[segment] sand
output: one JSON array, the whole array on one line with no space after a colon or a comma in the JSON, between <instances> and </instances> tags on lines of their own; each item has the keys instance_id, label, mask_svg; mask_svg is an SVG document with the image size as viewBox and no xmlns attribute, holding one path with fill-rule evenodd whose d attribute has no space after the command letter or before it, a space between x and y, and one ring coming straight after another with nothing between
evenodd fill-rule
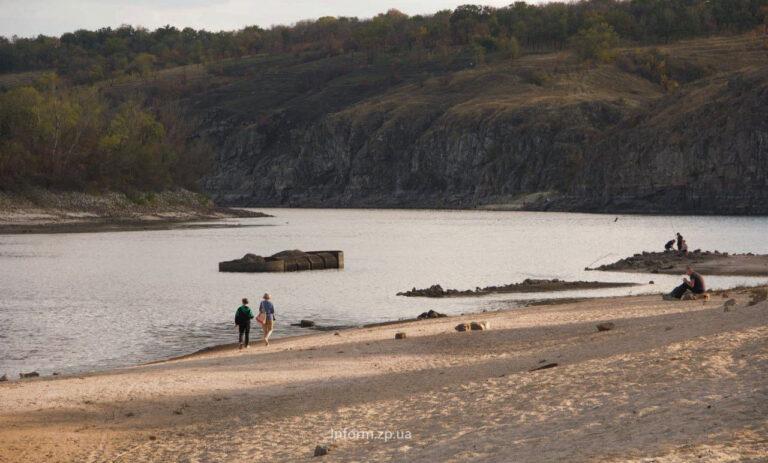
<instances>
[{"instance_id":1,"label":"sand","mask_svg":"<svg viewBox=\"0 0 768 463\"><path fill-rule=\"evenodd\" d=\"M0 383L0 462L77 461L165 462L252 461L446 461L526 462L530 461L611 462L766 461L768 453L768 304L747 305L748 291L732 292L738 304L727 313L723 308L726 299L717 295L709 301L666 302L655 296L600 299L342 331L275 340L269 348L257 345L246 351L220 350L188 358L91 375ZM452 329L459 321L488 320L492 330L460 333ZM328 456L313 458L314 446L334 444ZM598 333L595 324L612 320L616 329ZM559 366L535 372L528 371L549 362ZM399 330L407 333L406 340L393 340Z\"/></svg>"}]
</instances>

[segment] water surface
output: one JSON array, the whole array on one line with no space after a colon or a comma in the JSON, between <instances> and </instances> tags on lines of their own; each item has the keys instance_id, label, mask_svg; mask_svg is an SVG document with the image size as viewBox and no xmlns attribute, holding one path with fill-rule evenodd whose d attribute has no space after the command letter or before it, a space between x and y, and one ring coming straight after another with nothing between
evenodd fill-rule
<instances>
[{"instance_id":1,"label":"water surface","mask_svg":"<svg viewBox=\"0 0 768 463\"><path fill-rule=\"evenodd\" d=\"M237 219L237 223L269 225L260 227L35 235L0 235L0 373L16 377L19 371L59 372L64 373L111 368L193 352L207 346L236 341L233 313L244 295L256 303L265 290L273 294L278 316L276 336L308 332L288 325L301 319L311 319L323 325L351 325L413 317L429 309L454 314L514 306L521 299L660 292L678 284L680 276L591 272L582 269L642 251L658 249L679 230L693 249L767 253L766 218L622 216L552 213L410 210L328 210L266 209L275 218ZM439 283L446 288L465 289L520 281L526 278L550 278L640 282L640 287L544 294L511 294L463 299L416 299L395 296L398 291ZM247 252L265 255L296 248L306 250L340 249L345 252L346 269L280 274L226 274L217 272L217 262L240 257ZM710 287L756 284L764 279L741 277L707 277Z\"/></svg>"}]
</instances>

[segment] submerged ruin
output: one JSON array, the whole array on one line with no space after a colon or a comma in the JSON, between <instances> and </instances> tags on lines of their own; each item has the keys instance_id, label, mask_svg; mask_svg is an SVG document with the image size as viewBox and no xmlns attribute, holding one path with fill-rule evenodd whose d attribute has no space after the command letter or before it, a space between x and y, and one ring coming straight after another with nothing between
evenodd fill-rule
<instances>
[{"instance_id":1,"label":"submerged ruin","mask_svg":"<svg viewBox=\"0 0 768 463\"><path fill-rule=\"evenodd\" d=\"M247 273L268 272L286 272L329 269L344 269L344 258L343 251L312 251L306 252L298 250L281 251L269 257L264 257L253 254L246 254L243 258L219 263L219 272L243 272Z\"/></svg>"}]
</instances>

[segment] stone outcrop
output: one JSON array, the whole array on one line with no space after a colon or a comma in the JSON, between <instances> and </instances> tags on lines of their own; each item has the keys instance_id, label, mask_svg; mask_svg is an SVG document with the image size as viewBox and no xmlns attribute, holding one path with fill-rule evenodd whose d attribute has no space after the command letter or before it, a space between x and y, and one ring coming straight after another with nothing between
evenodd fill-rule
<instances>
[{"instance_id":1,"label":"stone outcrop","mask_svg":"<svg viewBox=\"0 0 768 463\"><path fill-rule=\"evenodd\" d=\"M429 310L429 311L421 313L417 318L417 320L431 319L438 318L443 318L447 317L447 315L433 310Z\"/></svg>"},{"instance_id":2,"label":"stone outcrop","mask_svg":"<svg viewBox=\"0 0 768 463\"><path fill-rule=\"evenodd\" d=\"M542 210L730 214L768 214L768 119L764 110L768 105L768 56L747 37L703 40L695 48L696 64L688 44L668 44L669 62L701 70L694 76L674 76L681 87L669 93L659 83L615 65L587 66L566 60L560 55L540 55L474 69L457 65L449 69L403 69L398 80L373 79L389 71L340 58L265 72L257 68L227 73L233 84L196 94L189 105L200 122L199 133L216 147L215 170L205 179L204 188L219 204L244 206L391 207L501 208ZM323 84L308 90L299 83L312 78L318 68L328 71ZM533 82L525 75L534 71L546 77L545 82ZM290 93L296 85L302 92Z\"/></svg>"},{"instance_id":3,"label":"stone outcrop","mask_svg":"<svg viewBox=\"0 0 768 463\"><path fill-rule=\"evenodd\" d=\"M703 275L731 275L754 276L768 276L768 255L756 255L752 253L740 254L730 254L726 252L714 251L703 251L698 249L685 254L672 251L662 252L649 252L645 251L612 263L601 265L593 269L588 268L585 270L594 270L616 272L675 274L683 274L688 265Z\"/></svg>"},{"instance_id":4,"label":"stone outcrop","mask_svg":"<svg viewBox=\"0 0 768 463\"><path fill-rule=\"evenodd\" d=\"M635 283L584 281L569 282L557 279L546 280L538 279L527 279L522 282L499 286L490 286L483 288L478 287L474 290L443 289L441 285L437 284L425 289L414 289L404 292L399 292L397 296L438 298L449 297L465 297L480 296L497 293L524 293L545 292L610 288L636 286Z\"/></svg>"},{"instance_id":5,"label":"stone outcrop","mask_svg":"<svg viewBox=\"0 0 768 463\"><path fill-rule=\"evenodd\" d=\"M243 258L219 263L219 272L245 272L249 273L266 272L285 272L330 269L344 269L344 256L342 251L315 251L305 252L298 250L281 252L269 257L264 257L251 254L246 254Z\"/></svg>"}]
</instances>

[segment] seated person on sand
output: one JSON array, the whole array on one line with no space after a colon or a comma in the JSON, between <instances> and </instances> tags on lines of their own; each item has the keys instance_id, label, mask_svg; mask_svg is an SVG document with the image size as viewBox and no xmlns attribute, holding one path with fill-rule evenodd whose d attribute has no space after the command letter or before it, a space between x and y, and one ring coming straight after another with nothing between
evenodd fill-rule
<instances>
[{"instance_id":1,"label":"seated person on sand","mask_svg":"<svg viewBox=\"0 0 768 463\"><path fill-rule=\"evenodd\" d=\"M671 251L674 249L675 241L675 239L672 239L666 243L664 248L666 252Z\"/></svg>"},{"instance_id":2,"label":"seated person on sand","mask_svg":"<svg viewBox=\"0 0 768 463\"><path fill-rule=\"evenodd\" d=\"M688 265L686 268L686 273L689 278L684 278L683 282L684 283L677 287L668 295L664 295L664 299L667 300L682 299L687 292L689 292L693 295L697 295L705 293L706 289L705 282L701 275L696 272Z\"/></svg>"}]
</instances>

